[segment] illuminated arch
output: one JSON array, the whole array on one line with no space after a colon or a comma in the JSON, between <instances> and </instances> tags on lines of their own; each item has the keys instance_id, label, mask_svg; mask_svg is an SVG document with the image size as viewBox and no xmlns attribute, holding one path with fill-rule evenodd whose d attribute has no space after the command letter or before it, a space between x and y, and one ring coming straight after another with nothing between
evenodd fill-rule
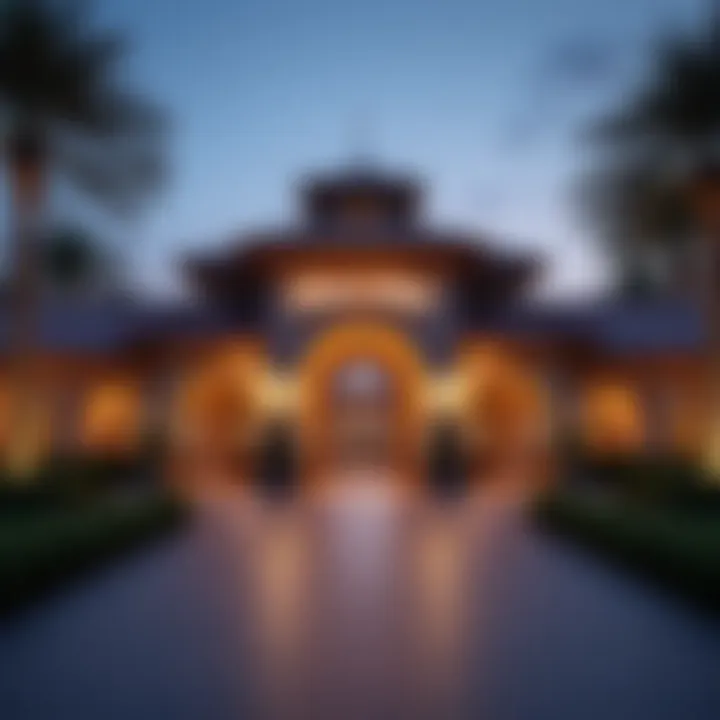
<instances>
[{"instance_id":1,"label":"illuminated arch","mask_svg":"<svg viewBox=\"0 0 720 720\"><path fill-rule=\"evenodd\" d=\"M588 389L584 401L583 426L583 435L585 443L590 450L601 453L620 453L640 451L644 443L646 434L645 420L641 401L636 390L630 385L618 382L603 382Z\"/></svg>"},{"instance_id":2,"label":"illuminated arch","mask_svg":"<svg viewBox=\"0 0 720 720\"><path fill-rule=\"evenodd\" d=\"M194 460L199 462L198 470L220 467L238 469L237 461L246 448L247 433L252 420L253 404L249 387L248 368L245 356L228 350L213 356L188 371L181 380L175 393L170 428L170 445L174 458L186 462L195 469Z\"/></svg>"},{"instance_id":3,"label":"illuminated arch","mask_svg":"<svg viewBox=\"0 0 720 720\"><path fill-rule=\"evenodd\" d=\"M330 393L334 373L347 363L360 359L375 362L390 376L395 396L394 411L398 429L398 441L393 449L393 460L400 473L408 480L417 481L422 475L424 434L426 426L426 404L425 400L426 378L425 369L415 347L400 331L382 323L360 322L334 327L324 333L311 345L300 366L299 417L301 471L305 480L320 477L327 458L327 429L330 418Z\"/></svg>"},{"instance_id":4,"label":"illuminated arch","mask_svg":"<svg viewBox=\"0 0 720 720\"><path fill-rule=\"evenodd\" d=\"M116 454L124 454L136 450L141 431L142 413L140 392L136 384L125 381L115 381L103 384L90 390L86 398L82 417L80 438L83 448L89 451Z\"/></svg>"},{"instance_id":5,"label":"illuminated arch","mask_svg":"<svg viewBox=\"0 0 720 720\"><path fill-rule=\"evenodd\" d=\"M488 345L473 353L465 369L467 392L465 411L468 442L478 464L478 471L485 471L488 465L495 467L523 463L525 473L531 473L534 479L544 469L550 451L551 429L551 405L548 391L534 370L496 345Z\"/></svg>"}]
</instances>

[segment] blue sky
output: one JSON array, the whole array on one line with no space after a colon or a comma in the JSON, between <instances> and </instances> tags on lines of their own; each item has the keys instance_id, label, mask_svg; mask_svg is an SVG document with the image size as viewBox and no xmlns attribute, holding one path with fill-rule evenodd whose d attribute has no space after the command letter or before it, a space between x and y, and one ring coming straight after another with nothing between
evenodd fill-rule
<instances>
[{"instance_id":1,"label":"blue sky","mask_svg":"<svg viewBox=\"0 0 720 720\"><path fill-rule=\"evenodd\" d=\"M118 231L136 237L131 258L143 283L163 290L172 287L172 261L189 249L216 242L237 231L289 218L293 209L292 181L302 172L342 164L363 148L382 166L420 171L431 187L430 216L437 224L489 231L514 246L529 247L546 256L552 267L545 289L551 294L576 294L603 285L605 269L568 201L571 182L585 158L576 133L582 120L618 94L637 75L650 36L657 29L696 22L705 0L372 0L352 3L322 0L102 0L97 23L125 30L133 42L127 78L159 101L173 118L170 152L174 178L160 200L145 217ZM577 67L584 57L590 67Z\"/></svg>"}]
</instances>

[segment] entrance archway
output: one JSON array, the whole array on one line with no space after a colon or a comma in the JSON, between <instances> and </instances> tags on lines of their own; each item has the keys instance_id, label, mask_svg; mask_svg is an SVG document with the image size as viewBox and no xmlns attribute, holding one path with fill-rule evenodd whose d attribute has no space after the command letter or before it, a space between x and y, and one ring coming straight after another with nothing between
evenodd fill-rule
<instances>
[{"instance_id":1,"label":"entrance archway","mask_svg":"<svg viewBox=\"0 0 720 720\"><path fill-rule=\"evenodd\" d=\"M381 453L388 470L409 482L416 481L422 475L425 423L425 399L426 379L424 367L416 349L403 333L385 324L364 322L334 327L324 333L310 347L300 367L300 403L299 424L301 472L304 480L314 482L330 476L343 450L335 441L353 443L352 437L341 438L344 430L357 440L374 442L380 440L377 436L378 424L382 425L385 443ZM348 411L361 410L353 419Z\"/></svg>"}]
</instances>

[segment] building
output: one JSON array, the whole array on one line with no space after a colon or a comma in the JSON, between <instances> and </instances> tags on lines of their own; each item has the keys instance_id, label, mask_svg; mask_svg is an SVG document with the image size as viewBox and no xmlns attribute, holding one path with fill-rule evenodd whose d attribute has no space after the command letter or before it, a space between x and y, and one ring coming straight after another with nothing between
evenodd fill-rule
<instances>
[{"instance_id":1,"label":"building","mask_svg":"<svg viewBox=\"0 0 720 720\"><path fill-rule=\"evenodd\" d=\"M480 237L438 231L426 224L424 188L412 177L395 177L364 167L312 178L300 187L301 213L293 227L241 237L218 253L187 258L183 265L194 302L161 307L133 303L57 304L43 309L41 324L43 407L37 421L36 446L45 453L87 449L124 452L136 447L143 435L158 432L166 436L178 468L221 466L235 456L249 475L258 450L274 428L284 427L297 451L299 478L318 478L335 465L367 459L385 464L414 481L427 476L428 454L435 433L450 427L473 467L517 463L537 469L549 455L551 438L572 435L604 451L660 447L691 453L700 451L706 422L703 392L703 326L698 312L675 301L542 305L528 297L543 268L539 260L507 253Z\"/></svg>"}]
</instances>

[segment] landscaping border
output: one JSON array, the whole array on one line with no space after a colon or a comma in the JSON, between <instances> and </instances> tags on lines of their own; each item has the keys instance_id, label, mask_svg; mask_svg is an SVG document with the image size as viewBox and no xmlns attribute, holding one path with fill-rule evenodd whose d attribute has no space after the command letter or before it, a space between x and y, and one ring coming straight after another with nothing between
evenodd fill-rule
<instances>
[{"instance_id":1,"label":"landscaping border","mask_svg":"<svg viewBox=\"0 0 720 720\"><path fill-rule=\"evenodd\" d=\"M673 514L672 510L634 505L608 498L586 497L579 493L558 491L543 497L536 506L536 516L542 526L552 532L576 541L592 551L630 570L698 603L705 609L720 614L720 517L712 519Z\"/></svg>"},{"instance_id":2,"label":"landscaping border","mask_svg":"<svg viewBox=\"0 0 720 720\"><path fill-rule=\"evenodd\" d=\"M0 524L0 613L9 613L70 580L144 544L176 527L185 514L184 507L177 498L165 491L154 491L125 497L105 497L79 506L51 508L43 511L4 518Z\"/></svg>"}]
</instances>

